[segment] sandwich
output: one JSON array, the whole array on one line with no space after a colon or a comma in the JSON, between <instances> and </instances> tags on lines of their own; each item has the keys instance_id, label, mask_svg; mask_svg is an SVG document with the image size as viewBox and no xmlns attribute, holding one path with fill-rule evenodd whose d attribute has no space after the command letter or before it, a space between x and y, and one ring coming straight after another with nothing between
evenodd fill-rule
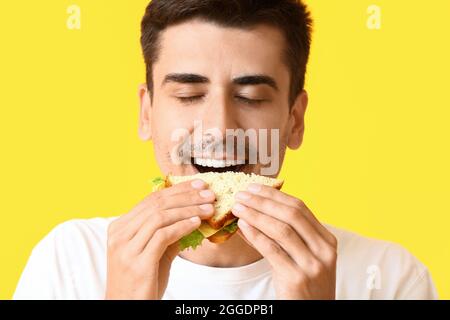
<instances>
[{"instance_id":1,"label":"sandwich","mask_svg":"<svg viewBox=\"0 0 450 320\"><path fill-rule=\"evenodd\" d=\"M213 172L199 173L194 175L180 176L169 175L164 178L158 178L153 181L154 186L153 191L157 190L190 180L196 179L200 179L206 182L211 190L215 193L216 199L214 204L215 212L211 218L202 221L200 227L196 230L179 240L180 250L188 248L195 248L201 244L204 239L208 239L212 243L222 243L230 238L238 229L237 220L239 219L232 214L231 209L235 202L234 198L236 193L247 189L248 184L253 183L257 183L267 185L278 189L282 188L283 180L258 175L253 173L249 174L242 172L227 171L225 172Z\"/></svg>"}]
</instances>

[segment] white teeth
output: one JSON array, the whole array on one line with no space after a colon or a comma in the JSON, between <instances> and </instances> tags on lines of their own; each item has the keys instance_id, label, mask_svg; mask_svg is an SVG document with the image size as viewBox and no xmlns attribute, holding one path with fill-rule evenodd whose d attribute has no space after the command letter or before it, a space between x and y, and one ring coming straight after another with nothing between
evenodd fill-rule
<instances>
[{"instance_id":1,"label":"white teeth","mask_svg":"<svg viewBox=\"0 0 450 320\"><path fill-rule=\"evenodd\" d=\"M226 160L210 159L198 158L194 158L194 163L198 165L209 167L220 168L238 165L244 164L246 162L243 160Z\"/></svg>"}]
</instances>

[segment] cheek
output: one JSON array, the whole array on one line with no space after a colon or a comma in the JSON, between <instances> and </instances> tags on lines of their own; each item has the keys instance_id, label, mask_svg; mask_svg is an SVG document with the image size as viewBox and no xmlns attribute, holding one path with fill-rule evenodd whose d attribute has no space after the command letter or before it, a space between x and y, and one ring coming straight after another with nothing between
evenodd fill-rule
<instances>
[{"instance_id":1,"label":"cheek","mask_svg":"<svg viewBox=\"0 0 450 320\"><path fill-rule=\"evenodd\" d=\"M267 126L267 137L265 140L267 144L267 150L278 150L279 154L282 155L286 147L288 138L288 133L289 131L287 127L288 125L288 121L273 116L271 120L266 122Z\"/></svg>"},{"instance_id":2,"label":"cheek","mask_svg":"<svg viewBox=\"0 0 450 320\"><path fill-rule=\"evenodd\" d=\"M289 108L286 106L280 106L275 104L273 105L268 105L259 107L249 111L242 112L238 115L241 123L244 128L267 129L278 129L283 130L287 126L288 120L288 112L283 112L283 108Z\"/></svg>"},{"instance_id":3,"label":"cheek","mask_svg":"<svg viewBox=\"0 0 450 320\"><path fill-rule=\"evenodd\" d=\"M192 127L195 118L196 118L198 110L192 107L180 105L181 104L171 97L162 94L155 102L154 109L154 115L153 120L158 123L159 127L164 126L164 127L181 128L188 128Z\"/></svg>"},{"instance_id":4,"label":"cheek","mask_svg":"<svg viewBox=\"0 0 450 320\"><path fill-rule=\"evenodd\" d=\"M264 128L268 129L273 128L281 128L286 125L287 120L288 122L289 110L289 106L287 100L283 98L284 94L280 93L272 96L271 101L262 104L258 106L250 107L246 107L242 109L239 113L239 118L243 120L248 127L260 128Z\"/></svg>"},{"instance_id":5,"label":"cheek","mask_svg":"<svg viewBox=\"0 0 450 320\"><path fill-rule=\"evenodd\" d=\"M175 109L176 107L159 104L154 106L152 121L152 133L155 149L158 148L158 153L169 153L174 150L183 143L188 136L192 127L193 121L190 114L186 114Z\"/></svg>"},{"instance_id":6,"label":"cheek","mask_svg":"<svg viewBox=\"0 0 450 320\"><path fill-rule=\"evenodd\" d=\"M157 136L159 140L170 140L172 135L177 133L177 130L184 128L189 128L186 125L186 118L184 115L180 115L173 106L162 104L158 104L153 106L152 122L152 126L153 136Z\"/></svg>"}]
</instances>

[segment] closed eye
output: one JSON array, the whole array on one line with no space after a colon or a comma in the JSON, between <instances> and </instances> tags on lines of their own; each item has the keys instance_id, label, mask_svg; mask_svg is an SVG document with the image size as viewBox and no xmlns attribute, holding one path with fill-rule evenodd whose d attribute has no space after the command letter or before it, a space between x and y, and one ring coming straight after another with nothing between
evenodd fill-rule
<instances>
[{"instance_id":1,"label":"closed eye","mask_svg":"<svg viewBox=\"0 0 450 320\"><path fill-rule=\"evenodd\" d=\"M201 101L204 97L204 95L197 95L195 96L183 96L177 97L178 100L183 103L188 104L193 104L193 103ZM255 105L260 104L266 101L265 99L251 99L246 97L240 96L235 96L235 97L238 101L248 105Z\"/></svg>"},{"instance_id":2,"label":"closed eye","mask_svg":"<svg viewBox=\"0 0 450 320\"><path fill-rule=\"evenodd\" d=\"M187 104L191 104L201 100L202 98L203 100L204 95L197 95L195 96L185 96L177 97L178 100L183 103Z\"/></svg>"},{"instance_id":3,"label":"closed eye","mask_svg":"<svg viewBox=\"0 0 450 320\"><path fill-rule=\"evenodd\" d=\"M236 96L235 98L241 102L245 104L252 105L260 104L266 100L262 99L251 99L246 97L240 96Z\"/></svg>"}]
</instances>

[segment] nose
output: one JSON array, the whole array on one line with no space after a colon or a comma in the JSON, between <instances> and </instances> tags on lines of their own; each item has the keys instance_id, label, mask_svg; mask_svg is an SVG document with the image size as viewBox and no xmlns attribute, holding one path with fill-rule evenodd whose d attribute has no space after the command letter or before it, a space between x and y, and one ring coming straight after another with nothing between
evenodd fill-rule
<instances>
[{"instance_id":1,"label":"nose","mask_svg":"<svg viewBox=\"0 0 450 320\"><path fill-rule=\"evenodd\" d=\"M203 156L212 156L208 153L214 152L213 157L224 158L234 158L234 150L228 149L233 145L228 145L227 136L234 136L234 130L239 128L239 119L237 119L238 115L232 100L228 98L225 91L217 91L214 95L209 96L202 109L201 118L201 122L196 124L201 126L196 128L201 130L201 134L195 134L194 139L198 142L197 140L201 139L202 151ZM233 131L227 131L227 129Z\"/></svg>"},{"instance_id":2,"label":"nose","mask_svg":"<svg viewBox=\"0 0 450 320\"><path fill-rule=\"evenodd\" d=\"M202 115L203 129L206 130L212 130L220 132L221 136L225 138L227 129L235 129L239 128L239 126L236 111L234 107L230 98L226 95L224 91L216 93L205 105L204 111Z\"/></svg>"}]
</instances>

